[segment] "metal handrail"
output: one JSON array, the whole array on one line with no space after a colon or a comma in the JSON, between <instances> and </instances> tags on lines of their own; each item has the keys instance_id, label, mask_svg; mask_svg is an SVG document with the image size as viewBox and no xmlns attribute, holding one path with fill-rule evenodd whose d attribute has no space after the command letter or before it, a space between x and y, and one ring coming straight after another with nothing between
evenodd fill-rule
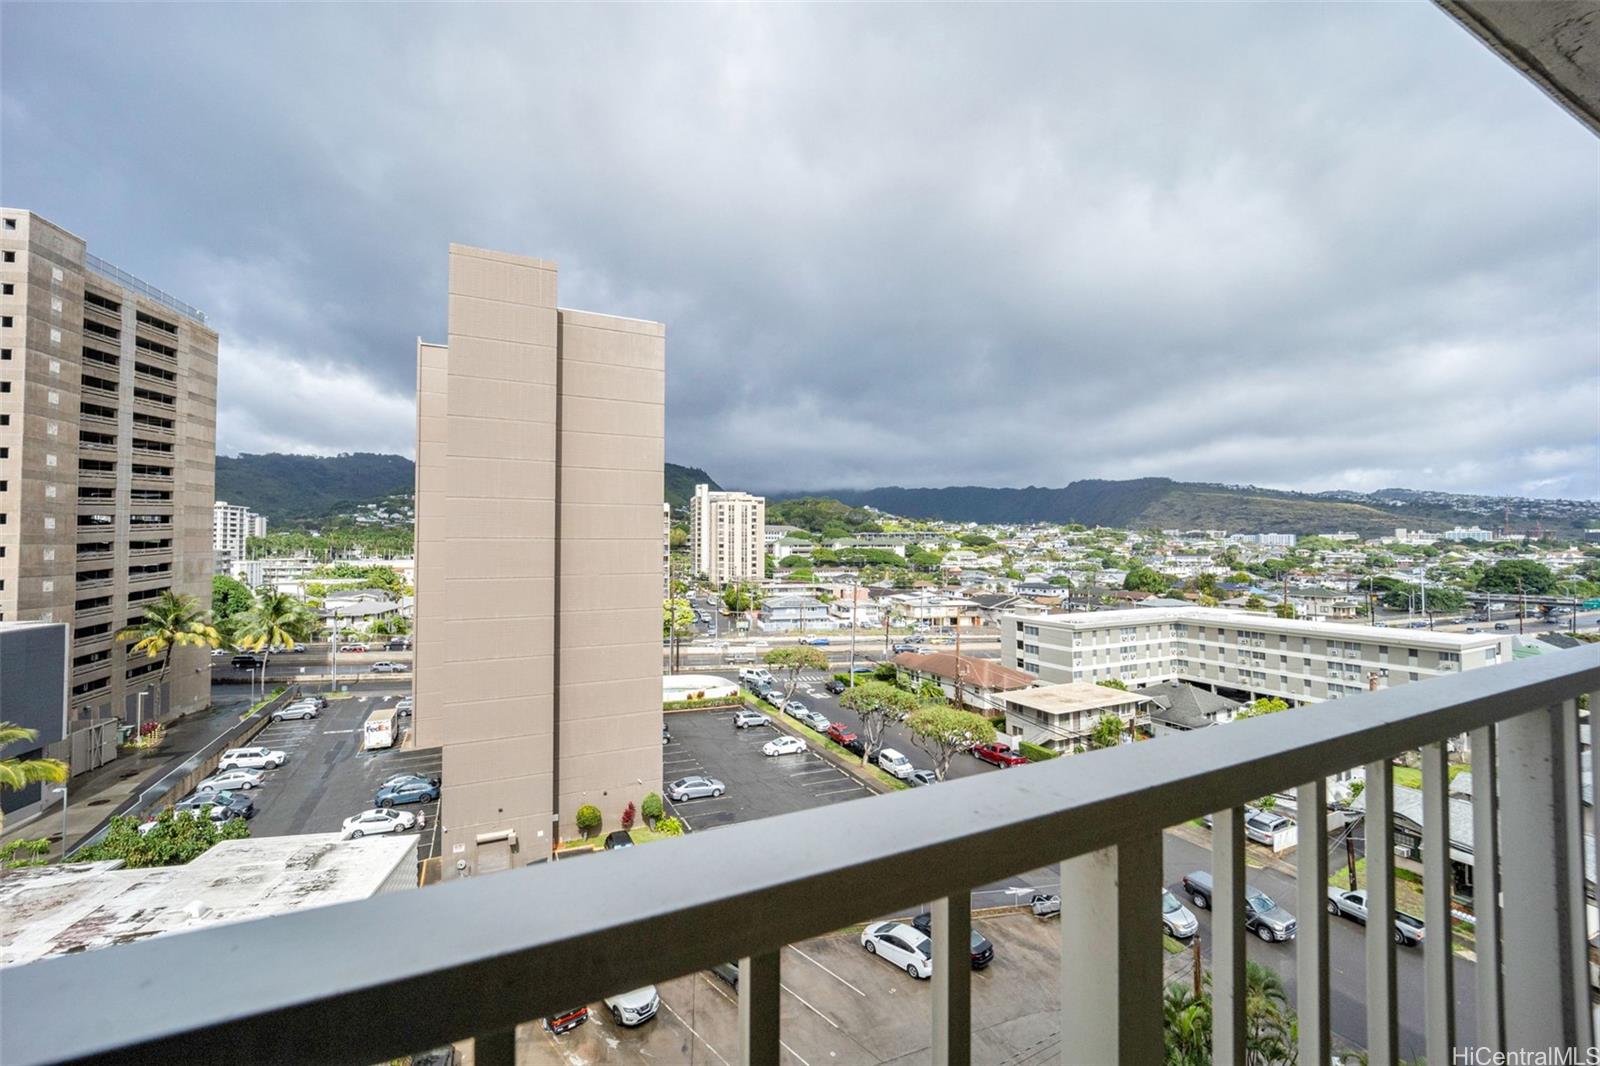
<instances>
[{"instance_id":1,"label":"metal handrail","mask_svg":"<svg viewBox=\"0 0 1600 1066\"><path fill-rule=\"evenodd\" d=\"M203 324L207 321L205 313L129 273L90 253L85 253L85 267L121 285Z\"/></svg>"},{"instance_id":2,"label":"metal handrail","mask_svg":"<svg viewBox=\"0 0 1600 1066\"><path fill-rule=\"evenodd\" d=\"M0 1060L12 1066L49 1062L170 1062L204 1054L233 1062L376 1061L474 1035L499 1033L562 1008L741 957L757 958L851 922L968 892L977 885L1133 840L1145 840L1201 814L1243 806L1260 795L1304 784L1600 690L1599 645L1486 668L1152 741L875 798L870 813L841 834L836 810L814 809L609 854L602 860L532 866L419 890L150 940L0 971L0 998L12 1018L53 1019L64 1003L93 1002L70 1024L8 1024L0 1035ZM186 987L227 987L227 997L176 995L163 991L179 973Z\"/></svg>"}]
</instances>

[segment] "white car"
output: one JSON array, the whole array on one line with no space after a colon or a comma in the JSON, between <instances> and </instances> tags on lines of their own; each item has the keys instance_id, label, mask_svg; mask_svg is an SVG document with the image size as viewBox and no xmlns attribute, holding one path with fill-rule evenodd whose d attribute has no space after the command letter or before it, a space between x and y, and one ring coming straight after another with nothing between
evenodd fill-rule
<instances>
[{"instance_id":1,"label":"white car","mask_svg":"<svg viewBox=\"0 0 1600 1066\"><path fill-rule=\"evenodd\" d=\"M306 700L287 705L272 712L271 721L278 722L289 720L309 720L319 718L320 711L316 701Z\"/></svg>"},{"instance_id":2,"label":"white car","mask_svg":"<svg viewBox=\"0 0 1600 1066\"><path fill-rule=\"evenodd\" d=\"M930 979L933 972L931 939L912 926L903 922L888 921L870 925L862 932L861 944L869 954L874 954L918 979Z\"/></svg>"},{"instance_id":3,"label":"white car","mask_svg":"<svg viewBox=\"0 0 1600 1066\"><path fill-rule=\"evenodd\" d=\"M372 672L382 672L386 673L405 672L409 667L405 664L400 662L390 661L380 661L373 664L371 668Z\"/></svg>"},{"instance_id":4,"label":"white car","mask_svg":"<svg viewBox=\"0 0 1600 1066\"><path fill-rule=\"evenodd\" d=\"M914 772L915 768L908 758L894 749L884 748L877 754L877 762L879 767L894 776L902 780L909 780Z\"/></svg>"},{"instance_id":5,"label":"white car","mask_svg":"<svg viewBox=\"0 0 1600 1066\"><path fill-rule=\"evenodd\" d=\"M765 743L762 748L763 754L769 757L804 753L807 749L805 742L796 737L785 735Z\"/></svg>"},{"instance_id":6,"label":"white car","mask_svg":"<svg viewBox=\"0 0 1600 1066\"><path fill-rule=\"evenodd\" d=\"M201 781L196 787L195 792L214 791L248 790L261 786L265 776L264 771L240 768L236 768L215 774Z\"/></svg>"},{"instance_id":7,"label":"white car","mask_svg":"<svg viewBox=\"0 0 1600 1066\"><path fill-rule=\"evenodd\" d=\"M1170 891L1163 889L1162 894L1163 927L1166 933L1174 938L1186 939L1194 935L1198 930L1197 920L1193 913L1178 900Z\"/></svg>"},{"instance_id":8,"label":"white car","mask_svg":"<svg viewBox=\"0 0 1600 1066\"><path fill-rule=\"evenodd\" d=\"M655 985L648 985L642 988L605 998L603 1002L610 1011L616 1023L622 1026L632 1027L640 1025L654 1017L660 1007L660 999Z\"/></svg>"},{"instance_id":9,"label":"white car","mask_svg":"<svg viewBox=\"0 0 1600 1066\"><path fill-rule=\"evenodd\" d=\"M238 768L253 769L273 769L281 767L287 761L287 753L281 750L275 750L262 747L233 748L224 752L219 762L218 770L226 770Z\"/></svg>"},{"instance_id":10,"label":"white car","mask_svg":"<svg viewBox=\"0 0 1600 1066\"><path fill-rule=\"evenodd\" d=\"M374 808L352 816L344 820L342 827L345 836L351 838L407 831L415 826L416 819L414 814L392 808Z\"/></svg>"},{"instance_id":11,"label":"white car","mask_svg":"<svg viewBox=\"0 0 1600 1066\"><path fill-rule=\"evenodd\" d=\"M747 641L745 646L751 648L766 648L770 646L768 642L760 639Z\"/></svg>"}]
</instances>

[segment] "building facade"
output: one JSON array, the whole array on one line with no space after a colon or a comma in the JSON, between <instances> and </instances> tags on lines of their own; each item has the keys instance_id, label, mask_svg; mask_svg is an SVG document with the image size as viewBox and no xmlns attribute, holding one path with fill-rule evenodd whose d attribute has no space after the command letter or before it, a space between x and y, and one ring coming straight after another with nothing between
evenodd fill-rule
<instances>
[{"instance_id":1,"label":"building facade","mask_svg":"<svg viewBox=\"0 0 1600 1066\"><path fill-rule=\"evenodd\" d=\"M741 492L711 491L708 485L697 485L690 503L690 547L695 573L718 585L760 580L764 577L765 519L765 498Z\"/></svg>"},{"instance_id":2,"label":"building facade","mask_svg":"<svg viewBox=\"0 0 1600 1066\"><path fill-rule=\"evenodd\" d=\"M624 807L661 788L660 549L664 446L664 326L656 323L557 308L557 267L548 262L452 244L449 253L448 344L419 343L416 526L415 743L443 747L442 845L446 878L546 860L559 838L574 836L577 808L594 804L608 827L618 827Z\"/></svg>"},{"instance_id":3,"label":"building facade","mask_svg":"<svg viewBox=\"0 0 1600 1066\"><path fill-rule=\"evenodd\" d=\"M1065 682L998 693L998 700L1004 712L1004 733L1010 737L1063 753L1087 747L1099 720L1106 715L1114 715L1121 721L1123 734L1150 727L1153 701L1140 693L1124 691L1085 682Z\"/></svg>"},{"instance_id":4,"label":"building facade","mask_svg":"<svg viewBox=\"0 0 1600 1066\"><path fill-rule=\"evenodd\" d=\"M69 715L73 722L115 717L132 722L138 693L147 693L144 715L166 717L204 707L210 695L207 657L201 649L177 648L164 675L161 660L133 654L115 634L142 621L145 606L168 590L210 603L212 505L214 497L217 337L200 312L88 253L84 240L28 211L0 209L0 526L0 621L65 621L72 631Z\"/></svg>"},{"instance_id":5,"label":"building facade","mask_svg":"<svg viewBox=\"0 0 1600 1066\"><path fill-rule=\"evenodd\" d=\"M1132 687L1178 680L1247 699L1270 695L1296 703L1309 703L1511 661L1509 639L1488 634L1462 634L1281 618L1261 613L1201 607L1144 608L1024 617L1009 615L1002 618L1002 660L1047 682L1119 680Z\"/></svg>"},{"instance_id":6,"label":"building facade","mask_svg":"<svg viewBox=\"0 0 1600 1066\"><path fill-rule=\"evenodd\" d=\"M240 562L245 559L247 540L252 537L265 537L267 527L266 517L255 513L244 506L230 504L225 501L215 501L213 508L213 533L212 544L215 561L216 573L231 576Z\"/></svg>"}]
</instances>

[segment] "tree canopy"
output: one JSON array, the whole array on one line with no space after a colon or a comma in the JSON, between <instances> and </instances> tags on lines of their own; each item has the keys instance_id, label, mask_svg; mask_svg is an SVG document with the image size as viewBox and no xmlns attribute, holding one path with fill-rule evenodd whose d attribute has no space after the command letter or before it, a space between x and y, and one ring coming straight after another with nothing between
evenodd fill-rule
<instances>
[{"instance_id":1,"label":"tree canopy","mask_svg":"<svg viewBox=\"0 0 1600 1066\"><path fill-rule=\"evenodd\" d=\"M934 770L937 780L944 781L951 758L976 746L994 742L996 734L993 724L981 715L954 707L934 705L928 705L913 711L905 723L914 743L934 759Z\"/></svg>"},{"instance_id":2,"label":"tree canopy","mask_svg":"<svg viewBox=\"0 0 1600 1066\"><path fill-rule=\"evenodd\" d=\"M1532 560L1514 559L1502 559L1497 561L1485 571L1478 581L1477 588L1483 591L1509 593L1524 591L1529 594L1542 595L1552 592L1556 585L1556 578L1547 566Z\"/></svg>"},{"instance_id":3,"label":"tree canopy","mask_svg":"<svg viewBox=\"0 0 1600 1066\"><path fill-rule=\"evenodd\" d=\"M94 861L119 858L130 868L169 866L188 863L221 840L246 838L251 834L244 819L234 818L218 826L205 811L179 812L167 807L155 820L155 827L142 834L138 831L138 820L129 816L114 817L101 841L75 854L75 861Z\"/></svg>"}]
</instances>

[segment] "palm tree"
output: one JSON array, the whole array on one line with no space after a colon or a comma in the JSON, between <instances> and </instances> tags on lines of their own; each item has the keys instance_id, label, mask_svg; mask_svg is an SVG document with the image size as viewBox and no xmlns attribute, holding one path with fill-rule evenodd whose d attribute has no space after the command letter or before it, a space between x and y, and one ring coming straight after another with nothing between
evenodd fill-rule
<instances>
[{"instance_id":1,"label":"palm tree","mask_svg":"<svg viewBox=\"0 0 1600 1066\"><path fill-rule=\"evenodd\" d=\"M221 637L209 621L209 616L195 597L171 592L167 590L146 609L142 623L117 633L118 641L134 641L131 652L141 652L151 659L161 657L163 661L157 681L158 701L161 687L168 675L173 649L182 646L216 648L221 642ZM159 706L154 710L158 718Z\"/></svg>"},{"instance_id":2,"label":"palm tree","mask_svg":"<svg viewBox=\"0 0 1600 1066\"><path fill-rule=\"evenodd\" d=\"M0 759L0 789L18 790L36 782L56 783L66 780L68 773L68 765L60 760L43 758L26 760L14 758ZM37 737L38 730L21 727L8 722L0 722L0 750L20 741L31 741ZM3 825L3 812L0 812L0 825Z\"/></svg>"},{"instance_id":3,"label":"palm tree","mask_svg":"<svg viewBox=\"0 0 1600 1066\"><path fill-rule=\"evenodd\" d=\"M241 617L236 639L239 647L246 650L264 653L264 661L269 661L272 648L280 646L291 651L298 643L308 640L316 625L316 617L304 603L291 595L266 587L257 590L255 604Z\"/></svg>"}]
</instances>

